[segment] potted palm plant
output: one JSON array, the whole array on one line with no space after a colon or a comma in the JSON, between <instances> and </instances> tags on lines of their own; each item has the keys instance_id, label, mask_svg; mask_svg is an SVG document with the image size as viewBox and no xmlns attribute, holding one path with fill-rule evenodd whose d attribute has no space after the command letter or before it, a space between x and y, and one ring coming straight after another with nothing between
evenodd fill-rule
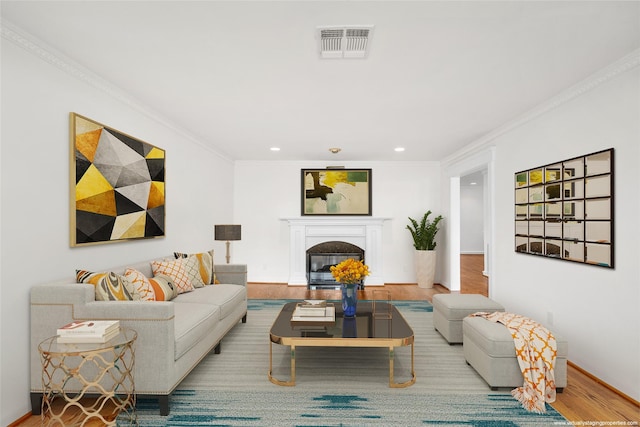
<instances>
[{"instance_id":1,"label":"potted palm plant","mask_svg":"<svg viewBox=\"0 0 640 427\"><path fill-rule=\"evenodd\" d=\"M431 221L428 218L432 211L428 210L423 216L420 222L410 217L409 216L410 223L407 227L411 234L414 242L415 254L415 260L418 284L421 288L432 288L434 283L436 260L436 254L435 250L436 246L435 237L439 229L438 224L443 218L440 214Z\"/></svg>"}]
</instances>

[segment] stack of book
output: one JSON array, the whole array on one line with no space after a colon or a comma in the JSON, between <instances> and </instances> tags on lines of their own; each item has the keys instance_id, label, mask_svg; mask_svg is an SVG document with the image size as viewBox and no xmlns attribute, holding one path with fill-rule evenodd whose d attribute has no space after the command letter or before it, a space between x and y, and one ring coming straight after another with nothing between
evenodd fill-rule
<instances>
[{"instance_id":1,"label":"stack of book","mask_svg":"<svg viewBox=\"0 0 640 427\"><path fill-rule=\"evenodd\" d=\"M118 335L120 327L118 320L90 320L86 321L72 322L57 329L58 343L104 343Z\"/></svg>"},{"instance_id":2,"label":"stack of book","mask_svg":"<svg viewBox=\"0 0 640 427\"><path fill-rule=\"evenodd\" d=\"M327 304L326 301L320 300L306 300L297 304L291 318L292 323L319 324L329 324L335 322L335 307L331 304Z\"/></svg>"}]
</instances>

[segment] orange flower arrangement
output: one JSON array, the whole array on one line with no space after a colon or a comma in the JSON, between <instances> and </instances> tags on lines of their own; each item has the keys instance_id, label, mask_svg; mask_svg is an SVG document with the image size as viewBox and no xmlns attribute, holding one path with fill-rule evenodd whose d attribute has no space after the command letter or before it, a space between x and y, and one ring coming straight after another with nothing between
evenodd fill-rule
<instances>
[{"instance_id":1,"label":"orange flower arrangement","mask_svg":"<svg viewBox=\"0 0 640 427\"><path fill-rule=\"evenodd\" d=\"M365 277L369 275L369 271L368 266L363 263L362 261L349 258L330 268L330 270L335 280L340 283L347 284L353 284L360 283Z\"/></svg>"}]
</instances>

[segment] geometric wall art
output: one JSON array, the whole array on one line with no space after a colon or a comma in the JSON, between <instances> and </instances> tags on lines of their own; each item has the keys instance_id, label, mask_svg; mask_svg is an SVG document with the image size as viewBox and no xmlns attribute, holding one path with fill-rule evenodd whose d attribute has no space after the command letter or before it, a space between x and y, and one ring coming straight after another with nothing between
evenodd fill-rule
<instances>
[{"instance_id":1,"label":"geometric wall art","mask_svg":"<svg viewBox=\"0 0 640 427\"><path fill-rule=\"evenodd\" d=\"M70 114L71 151L70 210L71 215L70 242L71 247L132 240L163 237L165 233L165 150L132 137L75 113Z\"/></svg>"}]
</instances>

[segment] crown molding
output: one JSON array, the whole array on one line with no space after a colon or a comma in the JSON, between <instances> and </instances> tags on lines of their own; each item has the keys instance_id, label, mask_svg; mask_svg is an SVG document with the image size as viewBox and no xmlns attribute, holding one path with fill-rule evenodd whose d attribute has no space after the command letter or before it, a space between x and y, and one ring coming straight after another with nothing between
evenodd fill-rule
<instances>
[{"instance_id":1,"label":"crown molding","mask_svg":"<svg viewBox=\"0 0 640 427\"><path fill-rule=\"evenodd\" d=\"M2 37L22 48L33 55L78 79L83 81L115 98L121 102L131 106L136 106L136 101L113 85L87 69L46 43L16 26L3 19L1 23Z\"/></svg>"},{"instance_id":2,"label":"crown molding","mask_svg":"<svg viewBox=\"0 0 640 427\"><path fill-rule=\"evenodd\" d=\"M640 48L634 51L576 84L568 88L536 107L508 122L442 160L442 166L449 166L481 151L492 145L495 139L573 100L585 94L640 65Z\"/></svg>"},{"instance_id":3,"label":"crown molding","mask_svg":"<svg viewBox=\"0 0 640 427\"><path fill-rule=\"evenodd\" d=\"M137 111L165 127L181 135L188 140L226 161L232 162L233 160L210 147L183 128L136 99L112 83L96 74L48 44L3 18L0 18L0 31L3 38L22 48L33 55L79 80L84 82Z\"/></svg>"}]
</instances>

